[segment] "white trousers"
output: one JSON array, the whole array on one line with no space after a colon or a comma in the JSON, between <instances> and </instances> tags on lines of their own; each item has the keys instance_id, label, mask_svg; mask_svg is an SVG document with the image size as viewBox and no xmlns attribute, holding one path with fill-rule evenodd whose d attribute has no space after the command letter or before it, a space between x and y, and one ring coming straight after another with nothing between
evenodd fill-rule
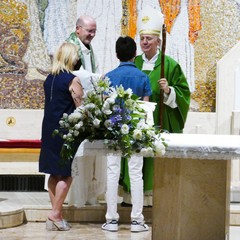
<instances>
[{"instance_id":1,"label":"white trousers","mask_svg":"<svg viewBox=\"0 0 240 240\"><path fill-rule=\"evenodd\" d=\"M142 177L143 157L134 155L128 160L128 164L130 180L131 197L132 201L131 221L135 220L139 222L143 222L144 218L142 214L143 208L143 181ZM118 188L118 184L120 175L120 169L121 157L119 156L109 155L111 156L107 156L107 189L106 196L107 206L106 221L114 220L119 220L119 215L117 211Z\"/></svg>"}]
</instances>

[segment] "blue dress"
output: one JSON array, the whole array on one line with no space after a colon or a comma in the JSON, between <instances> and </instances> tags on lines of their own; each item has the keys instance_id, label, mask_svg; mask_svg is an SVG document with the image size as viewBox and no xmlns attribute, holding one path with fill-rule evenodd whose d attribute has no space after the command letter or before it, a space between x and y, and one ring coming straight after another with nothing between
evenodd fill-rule
<instances>
[{"instance_id":1,"label":"blue dress","mask_svg":"<svg viewBox=\"0 0 240 240\"><path fill-rule=\"evenodd\" d=\"M42 142L39 160L39 172L47 173L52 175L65 176L71 176L71 167L72 161L68 161L67 163L61 159L60 154L61 148L64 142L62 138L57 135L53 138L52 134L55 129L59 129L59 121L65 112L69 114L73 112L75 108L75 105L69 90L69 85L75 76L71 73L61 72L55 76L50 73L44 83L45 101L43 122L42 123L42 135L41 140Z\"/></svg>"}]
</instances>

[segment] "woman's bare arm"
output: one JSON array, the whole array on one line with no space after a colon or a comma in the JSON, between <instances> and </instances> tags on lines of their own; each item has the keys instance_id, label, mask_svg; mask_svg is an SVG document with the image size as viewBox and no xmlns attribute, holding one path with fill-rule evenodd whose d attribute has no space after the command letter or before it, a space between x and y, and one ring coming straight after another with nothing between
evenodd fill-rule
<instances>
[{"instance_id":1,"label":"woman's bare arm","mask_svg":"<svg viewBox=\"0 0 240 240\"><path fill-rule=\"evenodd\" d=\"M83 90L80 79L77 77L75 77L70 84L69 89L70 92L74 101L76 107L80 106L82 102L83 92Z\"/></svg>"}]
</instances>

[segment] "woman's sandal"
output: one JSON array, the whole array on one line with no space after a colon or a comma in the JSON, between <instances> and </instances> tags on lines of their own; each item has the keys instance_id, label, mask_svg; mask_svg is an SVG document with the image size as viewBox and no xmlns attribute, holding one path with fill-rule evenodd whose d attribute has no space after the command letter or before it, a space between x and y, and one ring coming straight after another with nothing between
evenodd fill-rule
<instances>
[{"instance_id":1,"label":"woman's sandal","mask_svg":"<svg viewBox=\"0 0 240 240\"><path fill-rule=\"evenodd\" d=\"M58 221L53 221L49 219L47 219L46 224L46 229L50 231L69 231L70 229L70 227L66 220Z\"/></svg>"},{"instance_id":2,"label":"woman's sandal","mask_svg":"<svg viewBox=\"0 0 240 240\"><path fill-rule=\"evenodd\" d=\"M63 219L63 220L68 227L71 228L72 228L72 226L67 220Z\"/></svg>"}]
</instances>

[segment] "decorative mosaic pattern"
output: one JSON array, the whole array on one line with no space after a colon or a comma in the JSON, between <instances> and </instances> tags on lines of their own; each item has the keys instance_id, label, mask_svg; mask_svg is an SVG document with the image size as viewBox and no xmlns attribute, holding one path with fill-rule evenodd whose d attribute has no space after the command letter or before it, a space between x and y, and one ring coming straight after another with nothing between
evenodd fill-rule
<instances>
[{"instance_id":1,"label":"decorative mosaic pattern","mask_svg":"<svg viewBox=\"0 0 240 240\"><path fill-rule=\"evenodd\" d=\"M191 43L194 44L198 36L198 31L202 30L201 29L200 4L200 0L188 0L187 4L188 6L189 29L189 38ZM170 33L175 21L179 14L181 10L181 1L179 0L159 0L159 3L161 8L164 15L167 32Z\"/></svg>"},{"instance_id":2,"label":"decorative mosaic pattern","mask_svg":"<svg viewBox=\"0 0 240 240\"><path fill-rule=\"evenodd\" d=\"M26 71L26 65L23 60L23 57L26 51L29 37L30 29L30 23L28 19L27 10L26 5L12 0L12 1L4 0L0 2L0 14L1 18L0 23L1 32L0 37L0 73L11 73L24 74Z\"/></svg>"},{"instance_id":3,"label":"decorative mosaic pattern","mask_svg":"<svg viewBox=\"0 0 240 240\"><path fill-rule=\"evenodd\" d=\"M199 105L195 108L202 112L215 112L216 86L216 63L240 40L240 13L236 3L229 0L221 0L217 1L205 0L201 7L201 11L203 27L196 42L194 47L195 53L195 83L196 91L192 95L192 97Z\"/></svg>"},{"instance_id":4,"label":"decorative mosaic pattern","mask_svg":"<svg viewBox=\"0 0 240 240\"><path fill-rule=\"evenodd\" d=\"M181 0L179 7L175 6L174 10L176 16L176 10L180 10L177 16L172 23L172 25L170 33L167 32L166 50L166 54L176 60L180 65L187 79L191 92L195 91L194 65L194 45L190 43L189 35L190 27L190 23L189 14L190 16L189 8L190 0ZM166 23L170 21L170 19L166 20L166 18L171 18L171 14L168 13L165 19ZM162 1L165 5L168 2L164 0ZM177 4L176 0L174 4Z\"/></svg>"},{"instance_id":5,"label":"decorative mosaic pattern","mask_svg":"<svg viewBox=\"0 0 240 240\"><path fill-rule=\"evenodd\" d=\"M194 44L198 36L198 32L202 29L201 20L201 6L200 1L202 0L189 0L188 4L189 20L189 38L191 43Z\"/></svg>"},{"instance_id":6,"label":"decorative mosaic pattern","mask_svg":"<svg viewBox=\"0 0 240 240\"><path fill-rule=\"evenodd\" d=\"M39 12L39 16L40 26L43 33L44 28L45 16L45 11L48 5L48 0L36 0Z\"/></svg>"},{"instance_id":7,"label":"decorative mosaic pattern","mask_svg":"<svg viewBox=\"0 0 240 240\"><path fill-rule=\"evenodd\" d=\"M240 40L240 4L232 0L220 0L216 1L210 0L174 0L170 1L162 0L103 0L104 8L95 8L95 0L67 0L0 0L0 6L0 108L19 109L23 108L36 109L43 108L44 101L43 86L43 81L48 73L51 61L49 55L52 51L56 41L62 41L73 29L76 16L80 14L90 14L96 17L98 23L97 44L96 52L102 68L105 72L115 67L115 57L114 48L115 40L121 32L134 37L136 33L136 24L137 10L140 4L146 3L156 7L161 3L169 3L176 4L172 21L171 34L167 41L170 55L185 64L186 74L190 79L195 79L195 90L192 95L192 104L191 111L214 112L216 95L216 63ZM171 6L165 5L169 11L169 22L172 15ZM64 11L55 13L57 5ZM103 9L111 9L107 11L102 14ZM187 35L188 28L190 29L190 36ZM186 28L189 18L189 27ZM189 37L192 44L189 44ZM51 11L55 12L54 16Z\"/></svg>"},{"instance_id":8,"label":"decorative mosaic pattern","mask_svg":"<svg viewBox=\"0 0 240 240\"><path fill-rule=\"evenodd\" d=\"M0 105L2 109L42 109L44 106L44 98L43 85L43 81L35 80L29 81L24 78L24 75L20 74L13 74L11 75L7 75L0 77L1 94L0 97Z\"/></svg>"},{"instance_id":9,"label":"decorative mosaic pattern","mask_svg":"<svg viewBox=\"0 0 240 240\"><path fill-rule=\"evenodd\" d=\"M137 23L136 25L137 20L137 16L136 1L128 0L122 0L122 35L127 35L133 38L135 38L136 33L137 29Z\"/></svg>"},{"instance_id":10,"label":"decorative mosaic pattern","mask_svg":"<svg viewBox=\"0 0 240 240\"><path fill-rule=\"evenodd\" d=\"M37 7L33 4L29 5L30 1L25 1L25 3L13 0L5 0L0 2L1 20L1 28L2 32L0 40L0 84L1 88L0 101L0 107L3 109L36 109L43 108L44 102L43 85L43 81L46 77L50 64L50 59L45 51L45 55L48 61L43 68L44 58L43 47L39 38L34 39L35 33L42 34L40 29L34 29L33 19L37 19L35 14L38 14ZM28 16L32 15L32 19ZM39 55L35 55L38 51Z\"/></svg>"},{"instance_id":11,"label":"decorative mosaic pattern","mask_svg":"<svg viewBox=\"0 0 240 240\"><path fill-rule=\"evenodd\" d=\"M164 15L166 27L166 31L167 30L169 34L176 18L178 15L180 11L181 0L159 0L159 3L161 7L162 11L162 12Z\"/></svg>"}]
</instances>

